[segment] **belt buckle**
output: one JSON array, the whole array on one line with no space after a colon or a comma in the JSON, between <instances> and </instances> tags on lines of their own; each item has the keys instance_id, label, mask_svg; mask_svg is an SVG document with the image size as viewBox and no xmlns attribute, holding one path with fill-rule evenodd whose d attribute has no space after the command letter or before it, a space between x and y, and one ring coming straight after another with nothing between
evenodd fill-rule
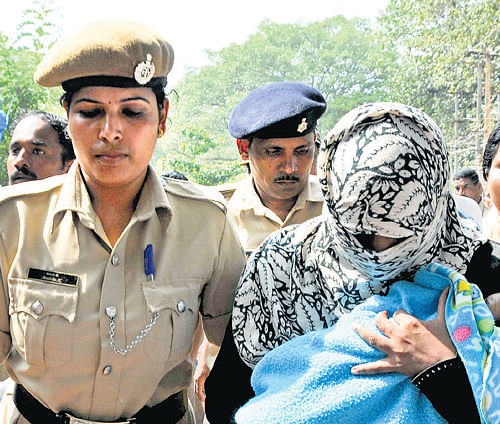
<instances>
[{"instance_id":1,"label":"belt buckle","mask_svg":"<svg viewBox=\"0 0 500 424\"><path fill-rule=\"evenodd\" d=\"M63 422L66 424L107 424L111 423L116 424L132 424L136 422L135 418L133 418L125 420L109 422L90 420L88 420L76 417L66 412L64 412L64 416L65 420Z\"/></svg>"}]
</instances>

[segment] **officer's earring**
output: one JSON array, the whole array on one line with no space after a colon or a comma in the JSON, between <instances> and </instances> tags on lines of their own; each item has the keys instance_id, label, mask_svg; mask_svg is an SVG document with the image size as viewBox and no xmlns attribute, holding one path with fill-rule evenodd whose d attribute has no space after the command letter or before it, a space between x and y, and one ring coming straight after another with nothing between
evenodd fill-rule
<instances>
[{"instance_id":1,"label":"officer's earring","mask_svg":"<svg viewBox=\"0 0 500 424\"><path fill-rule=\"evenodd\" d=\"M158 138L161 138L164 134L164 130L162 128L158 128Z\"/></svg>"}]
</instances>

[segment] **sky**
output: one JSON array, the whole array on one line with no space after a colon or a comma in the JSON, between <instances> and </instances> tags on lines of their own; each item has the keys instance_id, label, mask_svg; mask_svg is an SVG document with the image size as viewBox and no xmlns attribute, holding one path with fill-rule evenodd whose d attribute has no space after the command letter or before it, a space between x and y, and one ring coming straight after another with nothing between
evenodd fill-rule
<instances>
[{"instance_id":1,"label":"sky","mask_svg":"<svg viewBox=\"0 0 500 424\"><path fill-rule=\"evenodd\" d=\"M207 63L205 49L218 50L234 43L242 44L254 32L265 17L276 23L297 23L306 24L340 14L350 18L354 16L375 19L388 3L389 0L229 0L80 0L54 0L60 9L63 18L60 24L62 34L68 33L94 20L113 17L131 19L151 27L160 33L174 47L175 61L170 76L170 83L178 81L189 67L200 67ZM8 35L13 34L22 18L22 11L32 6L33 0L13 0L3 3L0 15L0 30Z\"/></svg>"}]
</instances>

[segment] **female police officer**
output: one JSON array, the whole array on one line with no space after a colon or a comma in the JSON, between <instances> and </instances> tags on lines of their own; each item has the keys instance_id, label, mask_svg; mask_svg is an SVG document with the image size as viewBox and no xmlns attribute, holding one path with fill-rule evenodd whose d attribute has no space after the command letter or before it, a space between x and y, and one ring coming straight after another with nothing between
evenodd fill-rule
<instances>
[{"instance_id":1,"label":"female police officer","mask_svg":"<svg viewBox=\"0 0 500 424\"><path fill-rule=\"evenodd\" d=\"M16 407L4 396L1 423L87 423L112 422L163 423L190 422L185 393L191 379L191 366L188 356L200 311L206 335L216 344L220 344L231 308L234 288L244 263L243 253L218 197L193 184L174 180L162 182L148 165L158 137L164 134L168 105L164 92L166 77L173 64L172 47L149 28L127 21L108 20L94 23L55 44L37 68L35 79L41 85L51 87L62 84L65 93L62 98L77 159L67 175L5 189L0 195L0 353L16 386L12 397Z\"/></svg>"}]
</instances>

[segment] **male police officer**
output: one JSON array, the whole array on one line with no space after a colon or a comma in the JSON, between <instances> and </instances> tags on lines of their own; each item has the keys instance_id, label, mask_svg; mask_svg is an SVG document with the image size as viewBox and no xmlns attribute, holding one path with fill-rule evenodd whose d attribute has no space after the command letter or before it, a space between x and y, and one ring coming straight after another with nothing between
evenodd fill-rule
<instances>
[{"instance_id":1,"label":"male police officer","mask_svg":"<svg viewBox=\"0 0 500 424\"><path fill-rule=\"evenodd\" d=\"M7 162L7 168L10 185L26 181L42 179L55 175L66 173L75 158L72 143L66 130L67 124L66 120L54 114L41 111L33 111L22 117L15 126L12 133Z\"/></svg>"},{"instance_id":2,"label":"male police officer","mask_svg":"<svg viewBox=\"0 0 500 424\"><path fill-rule=\"evenodd\" d=\"M293 82L274 82L252 91L236 106L231 115L229 123L229 132L235 138L241 158L249 165L249 177L227 190L227 186L221 190L228 201L230 215L244 249L249 253L258 246L272 232L286 226L301 223L320 214L323 203L323 199L317 178L311 174L316 151L316 123L327 107L325 100L318 90L305 84Z\"/></svg>"}]
</instances>

